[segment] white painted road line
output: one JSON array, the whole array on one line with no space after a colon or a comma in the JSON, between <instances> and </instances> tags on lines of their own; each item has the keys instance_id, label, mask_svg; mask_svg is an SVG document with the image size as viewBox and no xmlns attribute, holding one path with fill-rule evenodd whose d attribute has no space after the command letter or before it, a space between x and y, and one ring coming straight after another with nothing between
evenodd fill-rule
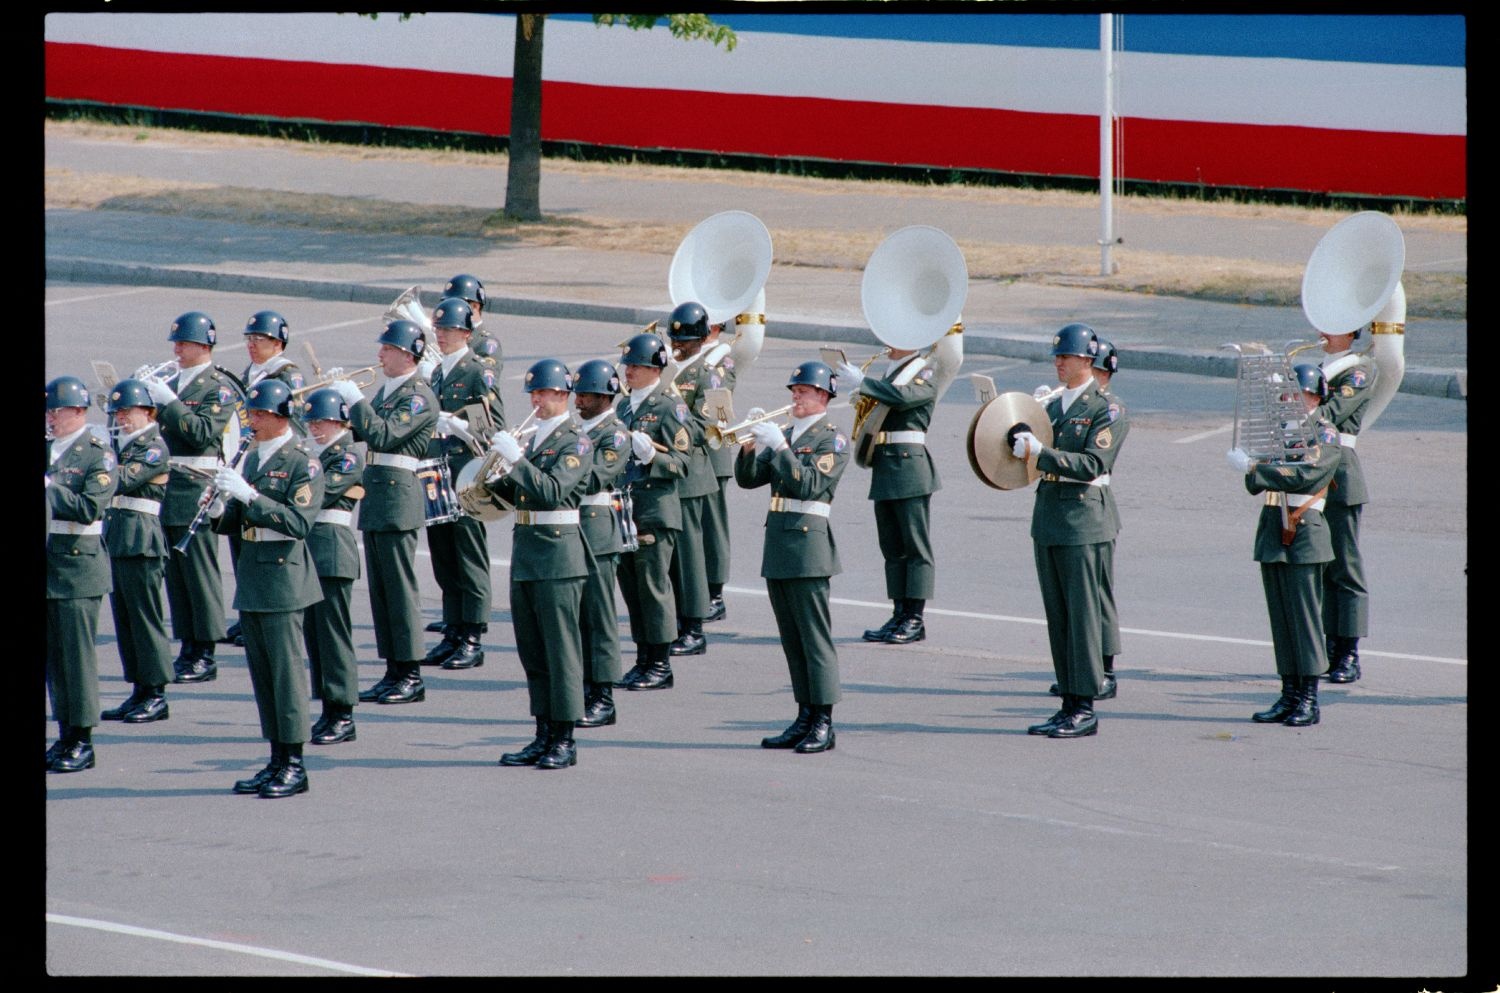
<instances>
[{"instance_id":1,"label":"white painted road line","mask_svg":"<svg viewBox=\"0 0 1500 993\"><path fill-rule=\"evenodd\" d=\"M1179 444L1189 444L1232 431L1233 427L1232 423L1210 430L1175 440L1174 443Z\"/></svg>"}]
</instances>

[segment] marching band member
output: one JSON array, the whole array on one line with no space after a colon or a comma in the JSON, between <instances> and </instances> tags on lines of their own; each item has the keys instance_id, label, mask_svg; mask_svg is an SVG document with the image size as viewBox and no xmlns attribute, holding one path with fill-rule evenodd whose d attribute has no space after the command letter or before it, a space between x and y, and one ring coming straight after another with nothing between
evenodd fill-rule
<instances>
[{"instance_id":1,"label":"marching band member","mask_svg":"<svg viewBox=\"0 0 1500 993\"><path fill-rule=\"evenodd\" d=\"M309 432L307 446L319 461L324 483L321 505L306 539L318 576L322 599L307 608L302 625L315 696L322 701L322 714L309 733L311 744L328 745L357 739L353 714L359 693L351 611L353 582L360 577L359 555L352 527L354 508L363 494L364 459L351 437L348 405L337 390L326 386L310 393L303 404L303 419Z\"/></svg>"},{"instance_id":2,"label":"marching band member","mask_svg":"<svg viewBox=\"0 0 1500 993\"><path fill-rule=\"evenodd\" d=\"M1052 660L1064 706L1047 721L1027 728L1029 734L1071 739L1098 733L1093 701L1104 686L1101 607L1106 558L1118 531L1118 515L1107 483L1117 451L1114 429L1119 410L1098 387L1090 371L1099 351L1098 337L1090 326L1075 323L1065 326L1054 336L1052 354L1062 392L1045 405L1053 430L1053 447L1045 447L1024 422L1011 427L1007 439L1016 458L1034 459L1042 474L1035 499L1031 531L1036 567L1047 619Z\"/></svg>"},{"instance_id":3,"label":"marching band member","mask_svg":"<svg viewBox=\"0 0 1500 993\"><path fill-rule=\"evenodd\" d=\"M493 431L458 415L473 404L483 407L492 429L504 429L505 420L495 366L481 362L470 347L473 324L472 309L463 299L452 297L442 300L432 313L432 322L441 358L431 377L431 387L438 400L437 427L426 454L428 459L445 458L453 478L476 455L463 435L477 436L481 446ZM444 639L423 658L423 665L439 665L448 670L463 670L483 665L482 633L487 629L491 603L490 563L485 522L465 514L456 520L428 525L426 529L434 576L443 592Z\"/></svg>"},{"instance_id":4,"label":"marching band member","mask_svg":"<svg viewBox=\"0 0 1500 993\"><path fill-rule=\"evenodd\" d=\"M1315 725L1321 719L1317 697L1318 677L1328 668L1323 623L1324 568L1334 558L1329 529L1325 523L1325 499L1342 457L1339 432L1325 419L1319 405L1328 399L1328 385L1321 369L1308 363L1294 366L1313 439L1300 458L1281 465L1257 462L1240 449L1230 449L1227 459L1232 469L1245 475L1245 486L1251 494L1267 493L1256 531L1254 558L1260 563L1278 674L1282 681L1282 694L1270 709L1251 715L1256 723L1281 723L1297 727Z\"/></svg>"},{"instance_id":5,"label":"marching band member","mask_svg":"<svg viewBox=\"0 0 1500 993\"><path fill-rule=\"evenodd\" d=\"M576 765L575 724L584 716L583 673L579 619L584 587L589 574L588 555L580 526L579 501L592 461L592 445L570 416L568 400L574 382L564 363L554 359L543 359L527 369L524 386L537 417L535 434L525 448L513 434L499 431L492 438L500 479L483 481L487 489L515 506L510 581L510 601L517 648L526 676L530 711L536 722L536 738L518 752L503 754L498 763L505 766L533 765L544 770Z\"/></svg>"},{"instance_id":6,"label":"marching band member","mask_svg":"<svg viewBox=\"0 0 1500 993\"><path fill-rule=\"evenodd\" d=\"M481 363L492 367L497 380L503 369L503 349L498 338L490 334L484 325L484 311L487 299L483 284L474 275L460 274L451 278L446 284L443 291L443 298L453 297L464 300L471 308L473 316L473 333L468 347Z\"/></svg>"},{"instance_id":7,"label":"marching band member","mask_svg":"<svg viewBox=\"0 0 1500 993\"><path fill-rule=\"evenodd\" d=\"M100 713L101 720L147 723L170 718L164 688L173 678L170 645L166 627L164 588L165 559L171 554L159 517L168 474L169 454L156 422L156 406L144 382L125 378L110 390L107 404L118 467L118 486L105 517L104 543L110 559L112 587L110 601L124 677L133 686L129 697L119 706Z\"/></svg>"},{"instance_id":8,"label":"marching band member","mask_svg":"<svg viewBox=\"0 0 1500 993\"><path fill-rule=\"evenodd\" d=\"M309 791L308 779L303 761L303 745L309 737L307 691L302 666L304 612L322 596L312 555L305 541L322 501L324 481L319 462L299 440L290 426L293 402L290 389L278 379L264 379L248 390L245 403L255 444L244 460L243 471L230 466L220 467L213 481L218 495L210 511L217 533L239 532L244 543L237 563L234 605L240 612L246 657L263 736L271 743L271 760L257 775L234 783L233 792L277 799Z\"/></svg>"},{"instance_id":9,"label":"marching band member","mask_svg":"<svg viewBox=\"0 0 1500 993\"><path fill-rule=\"evenodd\" d=\"M705 623L724 619L727 611L723 596L723 588L729 578L731 539L727 507L727 486L732 477L735 454L732 446L721 446L708 452L718 485L716 491L709 494L704 508L702 536L709 595L709 612L703 619ZM704 355L702 363L706 368L716 369L720 388L734 390L737 375L730 343L719 341L725 324L710 323L708 336L703 345Z\"/></svg>"},{"instance_id":10,"label":"marching band member","mask_svg":"<svg viewBox=\"0 0 1500 993\"><path fill-rule=\"evenodd\" d=\"M797 366L787 382L792 396L791 424L785 430L765 420L750 427L753 441L747 441L736 456L735 475L739 486L749 489L770 485L772 494L766 521L761 575L765 578L798 708L796 720L780 735L763 739L761 747L811 753L832 750L837 742L832 723L833 705L841 699L837 653L832 638L829 606L830 577L842 572L829 519L835 489L850 457L848 440L827 415L828 402L837 395L837 380L830 366L813 360ZM763 412L751 410L752 419Z\"/></svg>"},{"instance_id":11,"label":"marching band member","mask_svg":"<svg viewBox=\"0 0 1500 993\"><path fill-rule=\"evenodd\" d=\"M357 697L361 701L397 705L425 700L425 689L420 674L420 661L423 656L420 595L415 566L419 532L425 525L425 504L415 473L437 424L437 398L415 371L428 345L422 327L409 320L391 320L379 338L378 360L385 378L372 400L365 400L357 384L345 379L331 383L348 405L354 439L366 442L365 495L358 519L365 545L365 566L376 636L377 653L386 663L385 675Z\"/></svg>"},{"instance_id":12,"label":"marching band member","mask_svg":"<svg viewBox=\"0 0 1500 993\"><path fill-rule=\"evenodd\" d=\"M46 546L46 681L53 715L59 726L59 738L46 752L46 770L61 773L78 772L95 766L92 731L99 721L98 678L95 639L102 596L111 591L110 567L101 546L102 522L117 485L116 460L109 448L89 430L86 420L91 400L86 386L75 376L61 376L46 384L47 466L44 483L49 519Z\"/></svg>"}]
</instances>

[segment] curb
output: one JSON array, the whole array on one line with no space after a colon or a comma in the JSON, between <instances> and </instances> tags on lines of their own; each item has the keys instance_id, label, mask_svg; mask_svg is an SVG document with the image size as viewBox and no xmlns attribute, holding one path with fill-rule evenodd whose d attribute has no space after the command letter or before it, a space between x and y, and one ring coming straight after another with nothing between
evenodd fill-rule
<instances>
[{"instance_id":1,"label":"curb","mask_svg":"<svg viewBox=\"0 0 1500 993\"><path fill-rule=\"evenodd\" d=\"M401 289L387 286L109 262L85 259L47 257L45 278L64 282L142 284L218 291L306 297L386 306ZM662 317L658 310L604 304L516 297L490 296L488 312L513 315L643 325ZM1148 349L1120 350L1132 368L1231 379L1238 375L1234 355ZM879 342L865 326L777 319L769 336L784 339L857 343L878 347ZM1467 400L1467 369L1448 370L1407 367L1397 392L1450 399ZM1046 363L1051 357L1045 341L1003 335L965 335L965 355L984 355Z\"/></svg>"}]
</instances>

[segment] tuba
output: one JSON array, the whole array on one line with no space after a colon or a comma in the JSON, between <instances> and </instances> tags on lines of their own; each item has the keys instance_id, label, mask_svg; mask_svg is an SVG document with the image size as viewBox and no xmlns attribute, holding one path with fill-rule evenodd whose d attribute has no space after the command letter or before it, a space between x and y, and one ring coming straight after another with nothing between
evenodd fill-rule
<instances>
[{"instance_id":1,"label":"tuba","mask_svg":"<svg viewBox=\"0 0 1500 993\"><path fill-rule=\"evenodd\" d=\"M765 310L764 284L769 275L772 259L772 242L766 227L755 215L734 209L715 214L697 224L679 244L669 270L668 287L673 306L692 300L704 305L710 324L735 323L735 336L728 346L728 352L742 372L758 357L764 338Z\"/></svg>"},{"instance_id":2,"label":"tuba","mask_svg":"<svg viewBox=\"0 0 1500 993\"><path fill-rule=\"evenodd\" d=\"M1302 307L1307 318L1316 330L1330 335L1358 332L1369 323L1373 340L1369 350L1378 370L1371 401L1362 418L1362 430L1370 427L1396 394L1405 372L1404 339L1406 304L1401 278L1404 268L1404 239L1397 224L1386 214L1376 211L1362 211L1342 220L1321 237L1306 265L1301 290Z\"/></svg>"},{"instance_id":3,"label":"tuba","mask_svg":"<svg viewBox=\"0 0 1500 993\"><path fill-rule=\"evenodd\" d=\"M872 254L865 267L861 287L861 301L865 319L878 339L890 348L913 351L931 347L927 355L913 358L897 379L919 372L930 358L937 367L933 378L939 397L952 382L962 361L961 312L968 292L968 271L962 252L952 238L937 228L918 225L902 228L887 237ZM875 442L887 409L875 399L856 393L851 402L855 415L852 436L856 463L867 468L872 464Z\"/></svg>"},{"instance_id":4,"label":"tuba","mask_svg":"<svg viewBox=\"0 0 1500 993\"><path fill-rule=\"evenodd\" d=\"M418 324L430 335L432 331L431 321L422 307L420 287L414 285L401 293L388 307L382 316L382 320L387 322L400 319L411 321Z\"/></svg>"}]
</instances>

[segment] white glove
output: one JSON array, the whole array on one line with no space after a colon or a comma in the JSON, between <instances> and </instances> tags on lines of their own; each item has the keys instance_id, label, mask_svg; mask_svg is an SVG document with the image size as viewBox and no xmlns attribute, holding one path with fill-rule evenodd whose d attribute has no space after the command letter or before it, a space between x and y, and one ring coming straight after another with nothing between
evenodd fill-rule
<instances>
[{"instance_id":1,"label":"white glove","mask_svg":"<svg viewBox=\"0 0 1500 993\"><path fill-rule=\"evenodd\" d=\"M849 393L857 390L865 377L860 370L849 362L845 361L840 364L837 370L840 382Z\"/></svg>"},{"instance_id":2,"label":"white glove","mask_svg":"<svg viewBox=\"0 0 1500 993\"><path fill-rule=\"evenodd\" d=\"M491 450L495 452L508 463L513 465L522 458L522 448L518 440L508 432L502 431L495 433L491 439Z\"/></svg>"},{"instance_id":3,"label":"white glove","mask_svg":"<svg viewBox=\"0 0 1500 993\"><path fill-rule=\"evenodd\" d=\"M213 483L220 493L247 504L257 496L257 492L244 478L237 469L226 466L222 466L216 471Z\"/></svg>"},{"instance_id":4,"label":"white glove","mask_svg":"<svg viewBox=\"0 0 1500 993\"><path fill-rule=\"evenodd\" d=\"M650 436L640 431L632 431L630 435L633 452L640 463L648 464L657 456L657 450Z\"/></svg>"},{"instance_id":5,"label":"white glove","mask_svg":"<svg viewBox=\"0 0 1500 993\"><path fill-rule=\"evenodd\" d=\"M358 385L348 379L336 379L331 385L340 395L348 405L352 406L363 400L363 395Z\"/></svg>"},{"instance_id":6,"label":"white glove","mask_svg":"<svg viewBox=\"0 0 1500 993\"><path fill-rule=\"evenodd\" d=\"M437 423L436 432L439 437L463 433L459 429L466 429L466 423L454 413L440 411L437 416ZM458 422L456 428L454 422Z\"/></svg>"},{"instance_id":7,"label":"white glove","mask_svg":"<svg viewBox=\"0 0 1500 993\"><path fill-rule=\"evenodd\" d=\"M51 486L51 478L49 474L44 473L44 489Z\"/></svg>"},{"instance_id":8,"label":"white glove","mask_svg":"<svg viewBox=\"0 0 1500 993\"><path fill-rule=\"evenodd\" d=\"M1226 455L1228 465L1237 472L1244 474L1249 472L1252 462L1247 453L1239 448L1229 449Z\"/></svg>"},{"instance_id":9,"label":"white glove","mask_svg":"<svg viewBox=\"0 0 1500 993\"><path fill-rule=\"evenodd\" d=\"M177 394L164 383L158 380L147 380L146 385L149 394L158 407L164 406L177 399Z\"/></svg>"},{"instance_id":10,"label":"white glove","mask_svg":"<svg viewBox=\"0 0 1500 993\"><path fill-rule=\"evenodd\" d=\"M1018 432L1015 437L1012 453L1016 458L1027 459L1033 455L1039 454L1044 447L1038 438L1030 432Z\"/></svg>"},{"instance_id":11,"label":"white glove","mask_svg":"<svg viewBox=\"0 0 1500 993\"><path fill-rule=\"evenodd\" d=\"M424 349L424 356L417 362L417 369L423 379L430 381L441 360L441 355L437 348Z\"/></svg>"},{"instance_id":12,"label":"white glove","mask_svg":"<svg viewBox=\"0 0 1500 993\"><path fill-rule=\"evenodd\" d=\"M1035 389L1032 395L1034 399L1040 402L1042 398L1052 393L1053 387L1043 384Z\"/></svg>"},{"instance_id":13,"label":"white glove","mask_svg":"<svg viewBox=\"0 0 1500 993\"><path fill-rule=\"evenodd\" d=\"M780 427L775 424L767 422L751 425L750 432L756 443L758 449L774 451L778 451L787 445L785 438Z\"/></svg>"}]
</instances>

